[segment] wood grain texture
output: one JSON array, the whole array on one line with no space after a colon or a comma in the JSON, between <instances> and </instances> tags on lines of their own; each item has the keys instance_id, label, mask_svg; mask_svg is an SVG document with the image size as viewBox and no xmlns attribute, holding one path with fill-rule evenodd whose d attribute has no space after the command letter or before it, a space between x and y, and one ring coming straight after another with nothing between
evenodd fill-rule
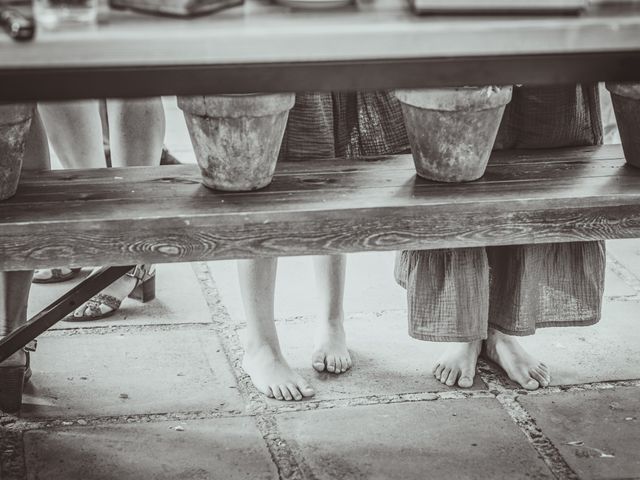
<instances>
[{"instance_id":1,"label":"wood grain texture","mask_svg":"<svg viewBox=\"0 0 640 480\"><path fill-rule=\"evenodd\" d=\"M485 177L469 184L440 184L416 178L411 156L386 157L373 160L332 160L281 164L270 188L250 193L217 193L200 186L198 169L194 165L65 171L25 174L15 197L0 204L0 269L8 270L65 265L126 264L141 262L167 262L364 251L474 246L640 237L640 170L625 165L620 146L609 146L556 150L495 152Z\"/></svg>"}]
</instances>

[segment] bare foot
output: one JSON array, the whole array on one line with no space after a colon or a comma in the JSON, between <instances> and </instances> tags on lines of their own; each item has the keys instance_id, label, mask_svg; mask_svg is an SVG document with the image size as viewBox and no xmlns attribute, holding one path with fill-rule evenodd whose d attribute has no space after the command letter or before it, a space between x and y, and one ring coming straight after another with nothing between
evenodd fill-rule
<instances>
[{"instance_id":1,"label":"bare foot","mask_svg":"<svg viewBox=\"0 0 640 480\"><path fill-rule=\"evenodd\" d=\"M314 352L312 356L312 367L319 372L327 371L333 373L339 374L345 372L351 368L352 362L346 343L346 337L343 325L343 318L322 322L316 329Z\"/></svg>"},{"instance_id":2,"label":"bare foot","mask_svg":"<svg viewBox=\"0 0 640 480\"><path fill-rule=\"evenodd\" d=\"M261 392L270 397L280 400L300 400L304 397L311 397L316 393L303 378L291 369L286 361L279 352L275 352L268 346L262 346L244 352L243 368L250 377L255 387Z\"/></svg>"},{"instance_id":3,"label":"bare foot","mask_svg":"<svg viewBox=\"0 0 640 480\"><path fill-rule=\"evenodd\" d=\"M482 340L478 340L473 342L455 343L449 344L446 350L437 361L433 369L433 373L436 379L449 386L453 386L457 383L461 388L469 388L473 385L476 369L477 359L480 353L482 344Z\"/></svg>"},{"instance_id":4,"label":"bare foot","mask_svg":"<svg viewBox=\"0 0 640 480\"><path fill-rule=\"evenodd\" d=\"M496 330L490 328L485 345L486 356L492 361L499 365L507 374L510 379L519 384L524 388L528 390L536 390L540 386L545 387L549 385L550 381L550 372L548 367L525 351L514 336L507 335Z\"/></svg>"}]
</instances>

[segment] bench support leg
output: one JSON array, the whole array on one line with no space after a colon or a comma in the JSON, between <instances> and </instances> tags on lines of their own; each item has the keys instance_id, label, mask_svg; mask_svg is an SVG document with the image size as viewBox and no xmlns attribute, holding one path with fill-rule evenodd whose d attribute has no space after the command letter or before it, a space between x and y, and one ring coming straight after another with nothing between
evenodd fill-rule
<instances>
[{"instance_id":1,"label":"bench support leg","mask_svg":"<svg viewBox=\"0 0 640 480\"><path fill-rule=\"evenodd\" d=\"M110 267L86 279L34 316L25 324L15 330L0 341L0 363L14 353L22 348L42 333L62 319L75 309L121 277L135 267L133 264L129 266L122 266Z\"/></svg>"}]
</instances>

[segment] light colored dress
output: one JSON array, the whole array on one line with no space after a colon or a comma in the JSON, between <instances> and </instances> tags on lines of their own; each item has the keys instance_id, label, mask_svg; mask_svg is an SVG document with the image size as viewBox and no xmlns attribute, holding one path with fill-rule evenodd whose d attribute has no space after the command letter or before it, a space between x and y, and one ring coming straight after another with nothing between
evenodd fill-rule
<instances>
[{"instance_id":1,"label":"light colored dress","mask_svg":"<svg viewBox=\"0 0 640 480\"><path fill-rule=\"evenodd\" d=\"M538 327L591 325L599 321L604 286L605 254L604 242L574 242L566 243L478 248L404 251L399 254L395 270L396 281L407 289L409 334L421 340L466 342L486 338L489 326L511 335L532 335ZM511 103L507 106L494 149L531 148L553 148L601 144L602 128L597 88L592 85L515 88Z\"/></svg>"}]
</instances>

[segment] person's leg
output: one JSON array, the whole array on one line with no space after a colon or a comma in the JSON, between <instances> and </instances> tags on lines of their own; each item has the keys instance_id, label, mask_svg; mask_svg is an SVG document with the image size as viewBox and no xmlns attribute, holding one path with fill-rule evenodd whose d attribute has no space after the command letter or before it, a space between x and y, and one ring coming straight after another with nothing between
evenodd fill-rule
<instances>
[{"instance_id":1,"label":"person's leg","mask_svg":"<svg viewBox=\"0 0 640 480\"><path fill-rule=\"evenodd\" d=\"M97 100L83 100L79 101L44 103L40 103L38 107L50 143L64 168L106 168L106 163L102 141L102 128L99 113Z\"/></svg>"},{"instance_id":2,"label":"person's leg","mask_svg":"<svg viewBox=\"0 0 640 480\"><path fill-rule=\"evenodd\" d=\"M331 256L314 256L314 263L316 282L316 290L318 294L318 322L316 326L315 345L312 361L313 368L320 372L326 371L333 373L344 373L353 365L346 343L346 337L343 324L344 320L343 304L346 262L346 255L333 255Z\"/></svg>"},{"instance_id":3,"label":"person's leg","mask_svg":"<svg viewBox=\"0 0 640 480\"><path fill-rule=\"evenodd\" d=\"M480 353L482 341L486 336L487 329L489 288L488 279L488 265L485 250L481 248L405 251L398 255L395 268L396 281L407 290L407 295L410 336L423 341L446 342L447 348L434 364L432 372L436 379L449 386L472 387L475 375L477 359Z\"/></svg>"},{"instance_id":4,"label":"person's leg","mask_svg":"<svg viewBox=\"0 0 640 480\"><path fill-rule=\"evenodd\" d=\"M10 272L0 272L0 339L27 322L27 304L30 290L32 271L14 271ZM23 170L49 170L49 154L46 137L42 124L37 114L33 118L29 135L26 142L23 163ZM21 350L14 354L2 363L3 367L24 366L26 361L26 353Z\"/></svg>"},{"instance_id":5,"label":"person's leg","mask_svg":"<svg viewBox=\"0 0 640 480\"><path fill-rule=\"evenodd\" d=\"M281 400L297 400L314 395L314 391L304 379L290 368L282 354L274 321L274 300L277 258L261 258L252 260L238 260L238 269L240 286L247 324L247 336L243 361L243 367L257 389L266 395Z\"/></svg>"},{"instance_id":6,"label":"person's leg","mask_svg":"<svg viewBox=\"0 0 640 480\"><path fill-rule=\"evenodd\" d=\"M159 165L165 132L165 123L164 112L160 97L145 99L106 99L106 117L108 121L108 130L110 145L110 158L112 167L148 166ZM89 320L106 316L116 311L120 304L134 289L144 279L129 275L125 275L101 292L101 294L77 309L69 319L74 320ZM149 278L153 268L147 264L145 268L145 278ZM96 139L103 150L102 133ZM97 114L97 121L100 122L100 116Z\"/></svg>"},{"instance_id":7,"label":"person's leg","mask_svg":"<svg viewBox=\"0 0 640 480\"><path fill-rule=\"evenodd\" d=\"M153 166L160 164L165 130L165 119L162 103L159 97L144 99L107 99L107 111L112 167Z\"/></svg>"}]
</instances>

